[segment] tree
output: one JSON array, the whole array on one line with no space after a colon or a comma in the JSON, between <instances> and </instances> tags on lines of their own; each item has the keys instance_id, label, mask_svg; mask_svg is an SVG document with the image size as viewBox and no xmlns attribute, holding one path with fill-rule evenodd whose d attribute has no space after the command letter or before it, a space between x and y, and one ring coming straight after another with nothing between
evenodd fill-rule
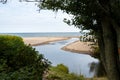
<instances>
[{"instance_id":1,"label":"tree","mask_svg":"<svg viewBox=\"0 0 120 80\"><path fill-rule=\"evenodd\" d=\"M120 52L118 52L118 50L120 51L120 13L120 0L43 0L43 1L39 6L40 9L47 9L55 11L62 10L62 11L73 15L73 18L70 20L65 19L64 21L70 25L74 25L79 28L85 30L92 30L97 38L98 40L98 44L99 44L101 60L104 66L108 76L109 80L120 80L120 71L119 56Z\"/></svg>"}]
</instances>

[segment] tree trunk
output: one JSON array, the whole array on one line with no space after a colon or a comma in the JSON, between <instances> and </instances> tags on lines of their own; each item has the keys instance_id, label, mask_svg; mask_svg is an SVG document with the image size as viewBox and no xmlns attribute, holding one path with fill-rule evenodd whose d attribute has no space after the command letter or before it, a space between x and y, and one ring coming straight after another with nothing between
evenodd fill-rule
<instances>
[{"instance_id":1,"label":"tree trunk","mask_svg":"<svg viewBox=\"0 0 120 80\"><path fill-rule=\"evenodd\" d=\"M116 29L117 33L117 38L118 50L118 58L117 56L118 60L119 71L120 73L120 27L117 27L117 31Z\"/></svg>"},{"instance_id":2,"label":"tree trunk","mask_svg":"<svg viewBox=\"0 0 120 80\"><path fill-rule=\"evenodd\" d=\"M102 76L106 76L106 62L105 53L104 46L103 33L102 26L97 27L99 28L97 32L97 36L99 49L100 55L100 64L102 68L103 70L104 68L102 75ZM101 25L100 23L99 25ZM100 70L101 70L101 69L100 68ZM99 72L98 71L98 73L99 73Z\"/></svg>"},{"instance_id":3,"label":"tree trunk","mask_svg":"<svg viewBox=\"0 0 120 80\"><path fill-rule=\"evenodd\" d=\"M120 80L120 75L119 68L117 62L118 53L117 44L117 40L116 33L110 22L109 18L106 16L102 19L103 36L104 43L105 57L106 62L105 60L106 63L105 66L106 64L106 69L107 75L109 80Z\"/></svg>"},{"instance_id":4,"label":"tree trunk","mask_svg":"<svg viewBox=\"0 0 120 80\"><path fill-rule=\"evenodd\" d=\"M118 30L117 28L117 37L118 47L119 59L120 62L120 26Z\"/></svg>"},{"instance_id":5,"label":"tree trunk","mask_svg":"<svg viewBox=\"0 0 120 80\"><path fill-rule=\"evenodd\" d=\"M119 26L115 23L116 22L112 20L112 22L117 34L117 38L118 50L119 55L120 53L120 26Z\"/></svg>"},{"instance_id":6,"label":"tree trunk","mask_svg":"<svg viewBox=\"0 0 120 80\"><path fill-rule=\"evenodd\" d=\"M120 26L113 20L111 20L112 23L116 31L117 35L117 40L118 48L118 52L120 55Z\"/></svg>"},{"instance_id":7,"label":"tree trunk","mask_svg":"<svg viewBox=\"0 0 120 80\"><path fill-rule=\"evenodd\" d=\"M105 52L104 47L103 32L102 27L102 26L98 26L98 31L95 33L97 33L96 36L97 34L98 43L100 54L100 60L102 63L102 64L106 70L106 64L105 66L106 63L105 54L104 50ZM98 24L101 25L101 23Z\"/></svg>"},{"instance_id":8,"label":"tree trunk","mask_svg":"<svg viewBox=\"0 0 120 80\"><path fill-rule=\"evenodd\" d=\"M120 26L114 21L116 20L111 19L111 23L113 24L115 31L116 29L117 37L117 41L118 53L118 58L117 56L119 69L120 72Z\"/></svg>"}]
</instances>

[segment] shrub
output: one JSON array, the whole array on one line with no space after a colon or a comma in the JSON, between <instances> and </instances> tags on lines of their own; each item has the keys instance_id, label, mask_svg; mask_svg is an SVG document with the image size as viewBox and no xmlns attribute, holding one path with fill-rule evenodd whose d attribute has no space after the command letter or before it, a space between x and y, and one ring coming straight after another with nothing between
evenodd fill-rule
<instances>
[{"instance_id":1,"label":"shrub","mask_svg":"<svg viewBox=\"0 0 120 80\"><path fill-rule=\"evenodd\" d=\"M66 67L66 66L62 64L58 64L56 67L56 68L65 73L69 73L68 67Z\"/></svg>"},{"instance_id":2,"label":"shrub","mask_svg":"<svg viewBox=\"0 0 120 80\"><path fill-rule=\"evenodd\" d=\"M6 35L8 36L2 35L0 37L0 43L1 41L0 48L0 80L2 79L9 80L42 80L42 77L44 73L48 68L50 64L50 62L46 59L42 56L44 55L38 54L38 52L36 50L29 45L25 45L22 39L22 38L16 36L12 36Z\"/></svg>"},{"instance_id":3,"label":"shrub","mask_svg":"<svg viewBox=\"0 0 120 80\"><path fill-rule=\"evenodd\" d=\"M57 66L49 68L51 69L49 70L47 75L46 76L46 80L85 80L83 76L74 74L75 73L69 73L69 72L68 68L64 65L62 64L58 64Z\"/></svg>"}]
</instances>

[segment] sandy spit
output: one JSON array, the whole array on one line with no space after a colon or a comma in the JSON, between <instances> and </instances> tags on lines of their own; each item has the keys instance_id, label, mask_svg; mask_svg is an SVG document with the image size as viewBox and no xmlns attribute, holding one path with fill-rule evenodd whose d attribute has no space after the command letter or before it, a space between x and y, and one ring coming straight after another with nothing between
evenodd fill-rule
<instances>
[{"instance_id":1,"label":"sandy spit","mask_svg":"<svg viewBox=\"0 0 120 80\"><path fill-rule=\"evenodd\" d=\"M82 54L87 54L91 55L92 49L91 51L91 46L88 45L92 43L88 42L75 41L75 42L69 44L63 47L62 49L66 51L69 51Z\"/></svg>"},{"instance_id":2,"label":"sandy spit","mask_svg":"<svg viewBox=\"0 0 120 80\"><path fill-rule=\"evenodd\" d=\"M35 46L46 44L49 44L47 43L57 41L70 39L70 37L30 37L26 38L23 38L24 43L28 45Z\"/></svg>"}]
</instances>

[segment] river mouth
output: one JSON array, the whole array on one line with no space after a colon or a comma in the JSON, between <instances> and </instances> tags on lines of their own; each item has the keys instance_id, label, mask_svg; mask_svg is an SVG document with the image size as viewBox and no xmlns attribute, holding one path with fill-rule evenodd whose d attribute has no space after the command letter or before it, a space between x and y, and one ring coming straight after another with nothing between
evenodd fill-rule
<instances>
[{"instance_id":1,"label":"river mouth","mask_svg":"<svg viewBox=\"0 0 120 80\"><path fill-rule=\"evenodd\" d=\"M93 77L95 73L95 71L90 72L90 64L92 63L96 63L100 62L98 60L94 58L89 55L71 52L65 51L61 49L62 47L68 44L78 40L78 38L70 38L72 39L59 41L49 43L49 44L42 45L36 46L33 47L36 48L37 51L39 51L39 53L43 54L45 58L46 58L50 61L51 61L53 66L56 66L58 64L62 64L66 65L69 69L69 71L74 73L76 74L80 74L86 77Z\"/></svg>"}]
</instances>

